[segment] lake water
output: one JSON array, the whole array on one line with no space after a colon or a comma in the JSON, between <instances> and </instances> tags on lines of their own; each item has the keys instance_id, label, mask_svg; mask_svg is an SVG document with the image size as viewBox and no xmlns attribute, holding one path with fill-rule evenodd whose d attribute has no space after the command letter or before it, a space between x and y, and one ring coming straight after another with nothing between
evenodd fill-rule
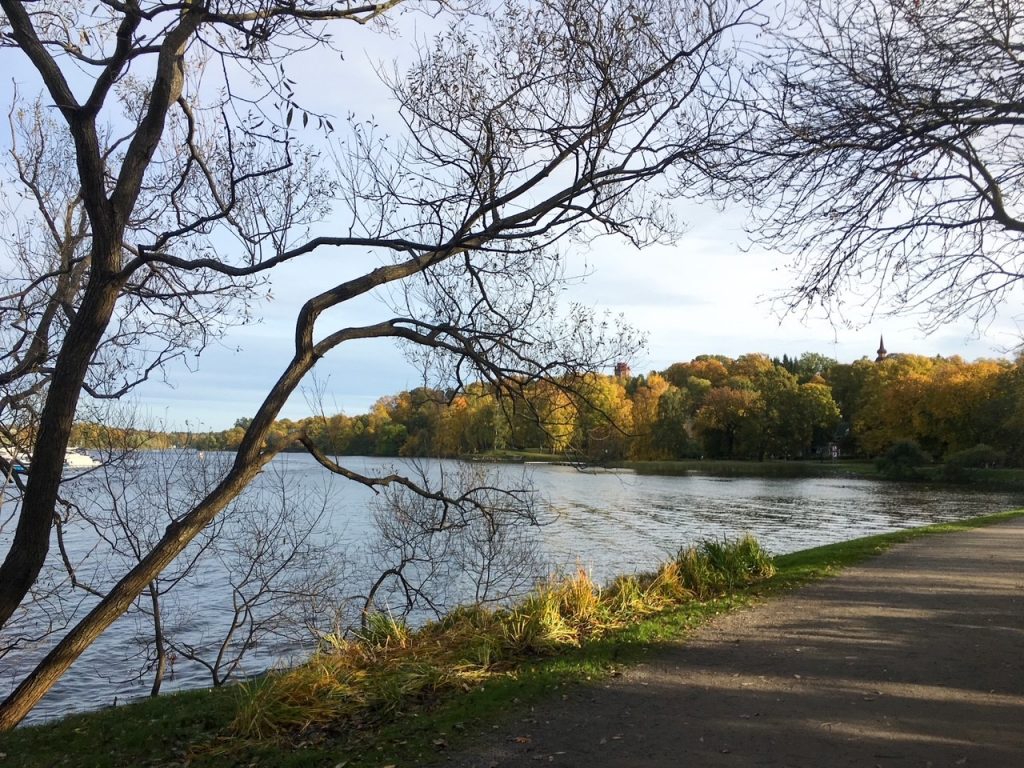
<instances>
[{"instance_id":1,"label":"lake water","mask_svg":"<svg viewBox=\"0 0 1024 768\"><path fill-rule=\"evenodd\" d=\"M540 515L546 524L532 531L531 547L545 572L582 566L600 581L618 574L649 570L684 546L705 539L753 534L770 552L779 554L856 537L984 514L1024 506L1024 496L1006 493L970 493L953 489L855 479L724 479L695 475L676 477L640 476L627 472L583 472L569 466L531 465L524 467L473 464L473 469L495 472L518 486L525 470L541 498ZM126 616L107 631L48 695L30 718L34 722L78 710L99 707L147 694L150 680L131 673L138 664L140 626L135 619ZM318 489L317 499L326 499L329 526L354 554L364 548L373 531L372 491L328 475L308 457L288 454L275 460L276 478L286 478L292 485ZM176 604L189 606L194 628L217 620L216 573L208 573L205 581L177 595ZM275 663L288 663L307 653L310 646L278 642L261 647L247 657L243 671L252 675ZM0 660L0 693L9 690L12 681L26 672L39 650L13 652ZM164 691L209 684L209 675L197 665L179 659ZM370 474L396 462L350 457L345 466ZM429 462L427 474L454 473L464 466L456 462ZM82 552L95 544L86 530L69 537L70 546ZM76 610L85 610L89 603L84 597Z\"/></svg>"}]
</instances>

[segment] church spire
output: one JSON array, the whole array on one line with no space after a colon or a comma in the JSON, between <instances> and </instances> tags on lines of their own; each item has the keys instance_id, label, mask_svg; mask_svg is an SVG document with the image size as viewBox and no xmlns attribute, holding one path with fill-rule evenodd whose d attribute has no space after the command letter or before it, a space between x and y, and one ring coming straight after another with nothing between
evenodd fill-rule
<instances>
[{"instance_id":1,"label":"church spire","mask_svg":"<svg viewBox=\"0 0 1024 768\"><path fill-rule=\"evenodd\" d=\"M879 348L877 352L876 363L884 360L887 355L887 351L884 344L884 337L880 334L880 341Z\"/></svg>"}]
</instances>

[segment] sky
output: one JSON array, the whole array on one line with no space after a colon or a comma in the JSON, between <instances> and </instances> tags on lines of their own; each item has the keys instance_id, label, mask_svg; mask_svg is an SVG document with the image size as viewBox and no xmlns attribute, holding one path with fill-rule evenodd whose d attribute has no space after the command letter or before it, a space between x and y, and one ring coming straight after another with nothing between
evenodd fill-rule
<instances>
[{"instance_id":1,"label":"sky","mask_svg":"<svg viewBox=\"0 0 1024 768\"><path fill-rule=\"evenodd\" d=\"M631 362L634 373L662 369L700 354L738 355L755 351L777 356L816 352L847 362L866 356L873 358L882 334L888 351L930 355L960 355L969 359L1009 354L1024 335L1024 315L1018 306L1008 308L988 326L978 330L967 323L948 325L928 336L919 331L920 317L885 317L885 307L847 308L845 325L835 326L822 317L782 316L771 299L795 283L782 254L747 249L743 232L744 210L724 211L690 205L677 211L689 230L676 244L637 251L625 242L604 238L568 254L567 272L587 275L568 288L564 298L618 314L647 335L648 345ZM330 256L325 255L279 271L273 278L271 298L254 307L260 321L233 329L188 366L172 366L167 372L168 382L150 381L135 392L135 406L147 421L169 428L200 430L228 428L237 418L250 417L291 356L293 316L304 299L318 287ZM294 419L309 415L314 408L351 414L363 413L380 397L423 384L419 369L406 361L399 350L385 342L368 341L340 346L316 368L317 383L291 399L281 415ZM378 116L389 108L375 82L378 63L409 55L408 39L425 40L434 22L410 17L402 36L394 38L361 29L352 31L352 43L343 41L344 61L309 58L295 65L300 97L315 95L329 113L343 116L349 108ZM36 92L37 80L16 61L0 88L0 104L7 106L15 82L23 95ZM316 69L341 65L337 88L324 88ZM369 299L346 311L349 322L381 308ZM11 65L11 52L4 52L2 63ZM309 394L314 387L324 393L318 398Z\"/></svg>"},{"instance_id":2,"label":"sky","mask_svg":"<svg viewBox=\"0 0 1024 768\"><path fill-rule=\"evenodd\" d=\"M658 246L639 251L622 242L601 240L592 248L569 255L568 272L587 276L568 288L564 298L618 314L647 335L648 344L631 362L634 374L663 369L701 354L739 355L755 351L777 356L815 352L846 362L875 355L882 334L888 351L975 358L1003 356L1012 352L1024 332L1008 310L982 331L965 322L927 335L920 330L920 316L883 317L872 305L848 312L849 326L837 327L821 317L781 316L772 298L794 284L783 255L742 249L741 216L702 209L692 210L690 231L674 247ZM222 344L205 352L193 374L175 376L178 386L148 385L140 393L140 405L156 420L197 429L223 429L240 417L251 416L265 392L290 356L292 316L306 292L301 276L284 275L265 308L263 322L233 330ZM366 412L377 398L423 384L419 369L406 361L399 350L385 342L368 341L340 347L318 365L317 375L326 395L321 400L327 413L342 411L351 415ZM294 420L311 414L312 389L293 398L281 415Z\"/></svg>"}]
</instances>

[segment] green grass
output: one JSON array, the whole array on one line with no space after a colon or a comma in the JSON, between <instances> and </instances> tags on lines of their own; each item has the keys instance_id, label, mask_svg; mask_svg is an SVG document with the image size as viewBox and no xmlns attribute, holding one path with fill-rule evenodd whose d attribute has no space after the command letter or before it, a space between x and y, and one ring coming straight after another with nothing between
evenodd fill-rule
<instances>
[{"instance_id":1,"label":"green grass","mask_svg":"<svg viewBox=\"0 0 1024 768\"><path fill-rule=\"evenodd\" d=\"M709 600L766 579L775 572L770 558L750 536L734 542L707 541L682 551L654 572L616 580L604 589L583 570L549 579L512 607L493 610L479 607L460 610L412 632L386 614L372 616L366 629L356 639L337 639L295 669L269 675L249 688L231 728L236 735L261 740L378 725L425 702L430 704L511 674L538 659L612 635L636 623L639 619L700 600Z\"/></svg>"},{"instance_id":2,"label":"green grass","mask_svg":"<svg viewBox=\"0 0 1024 768\"><path fill-rule=\"evenodd\" d=\"M342 726L330 721L262 740L231 735L240 711L275 684L272 675L250 686L172 695L111 710L71 717L51 725L21 729L0 737L0 765L33 768L37 766L300 766L343 765L347 768L379 768L390 764L406 766L442 759L444 751L469 735L487 730L518 707L558 694L565 686L605 677L653 652L663 643L677 642L720 613L761 600L865 560L898 543L923 536L967 530L1024 515L1024 509L973 519L854 540L774 558L775 575L766 580L743 570L754 563L711 542L696 554L684 552L672 562L673 573L645 577L623 577L604 589L596 601L584 591L579 575L548 586L546 599L562 620L564 612L582 618L572 641L547 647L543 655L525 656L510 664L499 645L476 644L477 662L491 669L492 675L460 677L455 685L430 696L421 692L439 682L420 667L419 694L378 714L350 717ZM664 596L686 583L690 571L705 572L714 561L732 573L732 582L710 587L706 600L690 600L654 614L648 612L653 602L644 592ZM368 648L374 653L406 659L410 633L383 624L373 628L374 638ZM460 628L463 639L488 618L479 612L465 611L449 620L447 629ZM616 625L604 611L609 604L622 619ZM399 689L408 684L409 674L393 679ZM738 568L723 562L731 558L742 563ZM379 694L394 700L395 690ZM430 631L441 632L445 621Z\"/></svg>"},{"instance_id":3,"label":"green grass","mask_svg":"<svg viewBox=\"0 0 1024 768\"><path fill-rule=\"evenodd\" d=\"M631 469L641 475L679 476L693 474L719 477L808 478L850 477L885 481L889 480L877 468L873 462L856 460L821 461L813 460L773 461L717 460L690 459L670 461L630 461L616 462L614 466ZM963 469L955 478L947 475L943 466L938 464L917 468L917 481L933 484L948 485L980 490L1003 491L1024 491L1024 469L1007 468L989 469Z\"/></svg>"},{"instance_id":4,"label":"green grass","mask_svg":"<svg viewBox=\"0 0 1024 768\"><path fill-rule=\"evenodd\" d=\"M235 715L238 698L237 691L231 687L166 695L115 708L70 716L51 724L21 728L11 733L0 735L0 765L8 766L169 766L184 765L187 751L191 744L209 742L225 729Z\"/></svg>"},{"instance_id":5,"label":"green grass","mask_svg":"<svg viewBox=\"0 0 1024 768\"><path fill-rule=\"evenodd\" d=\"M670 461L632 461L616 462L615 466L631 469L641 475L667 475L671 476L693 474L727 477L799 478L808 477L860 477L877 478L881 477L871 462L843 460L839 461L797 460L789 461L758 461L690 459Z\"/></svg>"},{"instance_id":6,"label":"green grass","mask_svg":"<svg viewBox=\"0 0 1024 768\"><path fill-rule=\"evenodd\" d=\"M465 460L519 463L528 461L533 462L556 463L566 461L566 456L556 455L541 451L533 451L497 449L478 453L470 454L460 457Z\"/></svg>"}]
</instances>

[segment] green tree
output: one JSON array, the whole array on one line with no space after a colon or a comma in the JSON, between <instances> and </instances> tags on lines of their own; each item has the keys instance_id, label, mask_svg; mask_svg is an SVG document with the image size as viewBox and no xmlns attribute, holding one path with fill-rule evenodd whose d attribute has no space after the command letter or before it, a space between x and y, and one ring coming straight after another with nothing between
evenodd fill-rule
<instances>
[{"instance_id":1,"label":"green tree","mask_svg":"<svg viewBox=\"0 0 1024 768\"><path fill-rule=\"evenodd\" d=\"M727 458L756 457L761 443L761 420L764 405L760 394L752 389L738 389L726 386L711 389L697 413L693 424L705 451L712 458Z\"/></svg>"},{"instance_id":2,"label":"green tree","mask_svg":"<svg viewBox=\"0 0 1024 768\"><path fill-rule=\"evenodd\" d=\"M891 479L902 479L907 480L921 478L919 468L931 463L931 457L914 440L900 440L890 445L876 461L876 467L887 477Z\"/></svg>"},{"instance_id":3,"label":"green tree","mask_svg":"<svg viewBox=\"0 0 1024 768\"><path fill-rule=\"evenodd\" d=\"M829 371L828 382L831 387L833 397L839 408L841 420L837 428L839 446L844 455L854 455L861 452L853 426L859 419L861 405L863 401L866 381L875 374L875 363L863 358L851 364L838 364Z\"/></svg>"},{"instance_id":4,"label":"green tree","mask_svg":"<svg viewBox=\"0 0 1024 768\"><path fill-rule=\"evenodd\" d=\"M688 391L671 385L661 397L658 402L657 420L654 426L654 442L660 452L672 459L684 458L699 454L699 447L691 437L693 407L691 398Z\"/></svg>"},{"instance_id":5,"label":"green tree","mask_svg":"<svg viewBox=\"0 0 1024 768\"><path fill-rule=\"evenodd\" d=\"M632 405L633 436L629 448L629 456L634 459L646 459L663 458L671 455L669 450L659 444L657 426L660 416L660 401L671 386L666 379L656 373L652 373L636 386L631 397Z\"/></svg>"},{"instance_id":6,"label":"green tree","mask_svg":"<svg viewBox=\"0 0 1024 768\"><path fill-rule=\"evenodd\" d=\"M818 353L806 352L793 362L792 372L796 374L801 384L807 383L816 377L820 377L824 380L828 380L833 369L838 364L835 359Z\"/></svg>"},{"instance_id":7,"label":"green tree","mask_svg":"<svg viewBox=\"0 0 1024 768\"><path fill-rule=\"evenodd\" d=\"M772 452L782 457L800 457L808 454L814 445L828 442L840 420L839 408L832 397L831 390L827 385L810 382L788 389L781 393L776 408L777 422L772 431Z\"/></svg>"},{"instance_id":8,"label":"green tree","mask_svg":"<svg viewBox=\"0 0 1024 768\"><path fill-rule=\"evenodd\" d=\"M755 443L746 447L746 452L762 461L767 455L778 456L789 456L793 450L790 429L792 425L786 421L795 415L792 406L796 402L797 382L796 376L781 366L774 365L766 355L746 355L737 360L744 363L739 368L744 374L734 376L729 380L758 393L761 407L751 416L746 432Z\"/></svg>"}]
</instances>

